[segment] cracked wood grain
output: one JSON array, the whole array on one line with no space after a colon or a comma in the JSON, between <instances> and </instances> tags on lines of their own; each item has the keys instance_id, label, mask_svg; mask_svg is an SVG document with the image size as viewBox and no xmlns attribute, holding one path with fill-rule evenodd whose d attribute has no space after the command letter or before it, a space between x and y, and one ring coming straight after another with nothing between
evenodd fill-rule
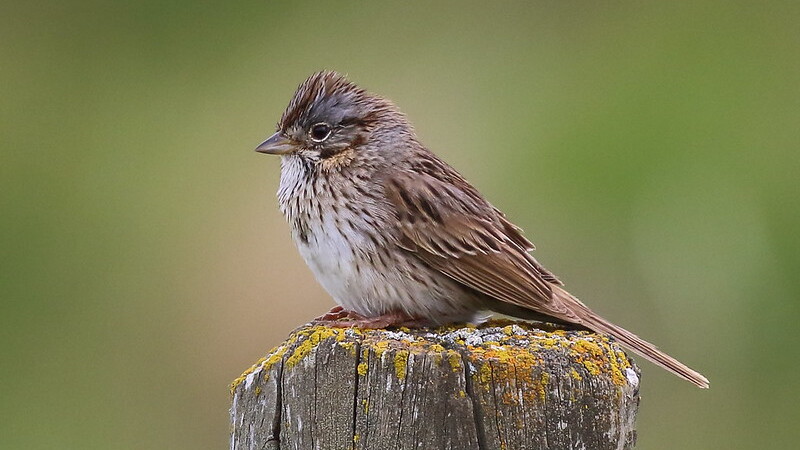
<instances>
[{"instance_id":1,"label":"cracked wood grain","mask_svg":"<svg viewBox=\"0 0 800 450\"><path fill-rule=\"evenodd\" d=\"M242 375L232 386L231 449L348 449L359 450L444 449L475 450L502 449L632 449L636 443L635 417L638 406L639 371L618 346L603 336L583 331L566 331L520 322L494 321L478 326L452 326L435 329L363 330L308 326L299 329Z\"/></svg>"}]
</instances>

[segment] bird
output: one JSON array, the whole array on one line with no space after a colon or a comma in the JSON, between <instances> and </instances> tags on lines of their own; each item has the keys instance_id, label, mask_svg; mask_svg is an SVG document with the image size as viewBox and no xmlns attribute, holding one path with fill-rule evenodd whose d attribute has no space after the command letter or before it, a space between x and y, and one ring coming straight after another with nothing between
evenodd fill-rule
<instances>
[{"instance_id":1,"label":"bird","mask_svg":"<svg viewBox=\"0 0 800 450\"><path fill-rule=\"evenodd\" d=\"M280 209L288 222L292 237L301 255L321 285L338 304L316 321L342 327L382 328L392 326L429 326L461 322L473 322L487 312L589 330L611 336L641 356L701 388L710 387L707 378L631 332L604 319L564 289L564 284L533 257L534 245L462 175L422 144L407 116L391 101L364 89L333 70L315 72L298 86L271 136L255 148L260 153L280 156L280 178L277 196Z\"/></svg>"}]
</instances>

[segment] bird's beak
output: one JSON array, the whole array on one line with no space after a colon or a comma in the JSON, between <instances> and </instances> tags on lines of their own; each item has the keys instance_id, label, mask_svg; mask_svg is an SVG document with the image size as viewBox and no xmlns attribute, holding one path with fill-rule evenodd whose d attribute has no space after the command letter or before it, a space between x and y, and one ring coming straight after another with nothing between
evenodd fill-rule
<instances>
[{"instance_id":1,"label":"bird's beak","mask_svg":"<svg viewBox=\"0 0 800 450\"><path fill-rule=\"evenodd\" d=\"M282 136L280 132L276 132L265 141L258 146L254 151L266 154L281 155L294 151L295 147L290 140L283 136Z\"/></svg>"}]
</instances>

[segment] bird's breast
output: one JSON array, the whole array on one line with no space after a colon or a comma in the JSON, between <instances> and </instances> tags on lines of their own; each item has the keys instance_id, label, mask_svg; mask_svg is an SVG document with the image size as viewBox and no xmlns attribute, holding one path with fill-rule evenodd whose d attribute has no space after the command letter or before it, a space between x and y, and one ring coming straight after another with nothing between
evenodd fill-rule
<instances>
[{"instance_id":1,"label":"bird's breast","mask_svg":"<svg viewBox=\"0 0 800 450\"><path fill-rule=\"evenodd\" d=\"M353 303L367 297L378 298L376 278L378 273L387 269L383 266L387 259L375 256L379 250L388 248L385 234L380 233L386 223L379 223L379 214L371 212L369 199L360 199L358 189L339 172L323 172L307 165L298 157L286 157L282 160L281 179L278 195L280 207L290 226L292 236L301 255L320 283L340 304L355 310L364 310Z\"/></svg>"},{"instance_id":2,"label":"bird's breast","mask_svg":"<svg viewBox=\"0 0 800 450\"><path fill-rule=\"evenodd\" d=\"M285 160L282 165L281 180L278 196L281 209L290 225L291 233L301 255L319 282L338 303L347 309L368 316L376 316L390 311L403 310L413 315L424 317L439 317L473 311L475 299L451 279L427 267L420 259L397 244L398 224L393 211L384 198L381 185L370 183L365 177L351 176L337 172L308 172L299 161Z\"/></svg>"}]
</instances>

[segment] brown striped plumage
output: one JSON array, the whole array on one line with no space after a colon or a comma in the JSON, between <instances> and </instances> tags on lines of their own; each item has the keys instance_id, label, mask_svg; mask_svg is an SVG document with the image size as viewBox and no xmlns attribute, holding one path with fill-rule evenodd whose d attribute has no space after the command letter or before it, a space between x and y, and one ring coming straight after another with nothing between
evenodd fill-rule
<instances>
[{"instance_id":1,"label":"brown striped plumage","mask_svg":"<svg viewBox=\"0 0 800 450\"><path fill-rule=\"evenodd\" d=\"M258 148L259 152L282 155L279 202L300 252L322 285L345 310L338 313L354 320L339 323L383 325L421 321L432 323L473 320L479 312L489 310L524 318L579 326L610 335L644 357L702 388L709 385L704 377L633 334L602 319L562 288L562 283L529 253L534 247L511 222L459 174L420 143L406 117L388 100L372 95L333 72L317 72L300 85L278 124L278 131Z\"/></svg>"}]
</instances>

